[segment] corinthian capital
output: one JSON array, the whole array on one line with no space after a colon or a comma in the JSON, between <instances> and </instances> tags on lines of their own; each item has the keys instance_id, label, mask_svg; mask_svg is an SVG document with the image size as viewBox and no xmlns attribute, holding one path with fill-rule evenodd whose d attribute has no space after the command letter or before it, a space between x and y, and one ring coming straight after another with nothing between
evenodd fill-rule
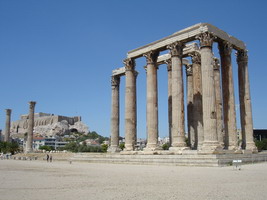
<instances>
[{"instance_id":1,"label":"corinthian capital","mask_svg":"<svg viewBox=\"0 0 267 200\"><path fill-rule=\"evenodd\" d=\"M229 42L225 41L221 41L223 42L219 42L218 49L219 47L219 51L221 55L225 55L230 56L232 52L233 47L232 46Z\"/></svg>"},{"instance_id":2,"label":"corinthian capital","mask_svg":"<svg viewBox=\"0 0 267 200\"><path fill-rule=\"evenodd\" d=\"M180 42L175 42L167 46L167 50L168 48L170 51L170 53L172 57L177 56L182 58L183 54L183 52L184 44Z\"/></svg>"},{"instance_id":3,"label":"corinthian capital","mask_svg":"<svg viewBox=\"0 0 267 200\"><path fill-rule=\"evenodd\" d=\"M237 59L237 63L242 62L248 62L248 56L247 52L249 51L245 50L238 50L236 53Z\"/></svg>"},{"instance_id":4,"label":"corinthian capital","mask_svg":"<svg viewBox=\"0 0 267 200\"><path fill-rule=\"evenodd\" d=\"M158 62L157 61L158 55L159 57L159 52L157 51L150 51L142 55L145 57L146 57L147 64L150 64Z\"/></svg>"},{"instance_id":5,"label":"corinthian capital","mask_svg":"<svg viewBox=\"0 0 267 200\"><path fill-rule=\"evenodd\" d=\"M200 53L195 51L195 52L189 54L190 58L191 57L193 65L194 64L201 64L201 57Z\"/></svg>"},{"instance_id":6,"label":"corinthian capital","mask_svg":"<svg viewBox=\"0 0 267 200\"><path fill-rule=\"evenodd\" d=\"M197 36L196 35L196 40L197 38L200 42L200 46L201 48L206 47L210 47L211 49L214 39L216 39L216 38L213 34L208 32L203 32L205 33L202 33Z\"/></svg>"},{"instance_id":7,"label":"corinthian capital","mask_svg":"<svg viewBox=\"0 0 267 200\"><path fill-rule=\"evenodd\" d=\"M111 79L111 85L117 87L115 86L119 86L120 82L120 76L112 76Z\"/></svg>"},{"instance_id":8,"label":"corinthian capital","mask_svg":"<svg viewBox=\"0 0 267 200\"><path fill-rule=\"evenodd\" d=\"M123 62L125 66L125 70L128 71L134 71L135 67L135 62L132 58L128 58L123 61Z\"/></svg>"}]
</instances>

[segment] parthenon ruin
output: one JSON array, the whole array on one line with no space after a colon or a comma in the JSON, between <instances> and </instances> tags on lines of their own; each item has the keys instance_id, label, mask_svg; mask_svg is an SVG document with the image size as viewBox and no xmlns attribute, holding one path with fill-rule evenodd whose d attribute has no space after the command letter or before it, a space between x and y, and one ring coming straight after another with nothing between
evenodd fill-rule
<instances>
[{"instance_id":1,"label":"parthenon ruin","mask_svg":"<svg viewBox=\"0 0 267 200\"><path fill-rule=\"evenodd\" d=\"M157 71L159 65L163 64L167 64L168 77L168 110L169 132L170 142L171 146L169 150L170 153L182 154L190 149L195 150L200 153L220 153L231 152L236 153L249 152L253 153L258 151L253 140L253 126L251 105L250 88L248 73L248 58L246 46L243 42L212 25L207 23L200 23L177 32L171 35L159 40L128 52L127 57L124 61L124 67L114 70L112 74L112 101L111 124L111 144L109 148L109 152L119 152L119 111L120 107L119 102L119 96L120 76L125 76L125 148L123 152L134 152L137 135L137 127L136 82L138 73L135 69L135 59L142 57L146 57L147 97L146 108L147 144L144 151L151 152L155 152L162 149L158 144L158 104ZM234 88L234 82L232 68L232 60L231 56L232 50L236 51L238 70L238 82L242 139L242 143L241 147L238 146ZM187 95L187 119L189 146L185 143L185 125L184 102L185 95ZM214 41L218 43L220 59L214 57L213 51L213 45ZM183 84L184 80L183 73L183 66L186 66L186 94L184 94ZM159 56L160 52L169 50L168 54Z\"/></svg>"}]
</instances>

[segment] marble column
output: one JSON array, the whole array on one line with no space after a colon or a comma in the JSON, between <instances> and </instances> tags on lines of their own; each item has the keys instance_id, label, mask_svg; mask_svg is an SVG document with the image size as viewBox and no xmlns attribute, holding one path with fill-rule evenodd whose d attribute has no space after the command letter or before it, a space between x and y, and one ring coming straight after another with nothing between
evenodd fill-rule
<instances>
[{"instance_id":1,"label":"marble column","mask_svg":"<svg viewBox=\"0 0 267 200\"><path fill-rule=\"evenodd\" d=\"M202 89L201 70L201 57L199 52L195 52L191 54L190 53L191 60L192 58L193 84L193 127L195 135L194 141L195 140L193 148L196 149L201 149L203 144L204 139L203 124L203 120L202 101Z\"/></svg>"},{"instance_id":2,"label":"marble column","mask_svg":"<svg viewBox=\"0 0 267 200\"><path fill-rule=\"evenodd\" d=\"M120 78L120 76L112 76L111 80L112 92L112 101L111 120L111 133L110 146L108 150L108 152L118 152L120 151L119 144L119 122L120 118L119 99Z\"/></svg>"},{"instance_id":3,"label":"marble column","mask_svg":"<svg viewBox=\"0 0 267 200\"><path fill-rule=\"evenodd\" d=\"M225 141L225 145L228 150L237 150L238 148L237 132L236 127L236 117L235 102L234 91L233 76L231 58L232 47L228 42L224 41L219 43L219 46L218 44L221 59L222 81L223 106L224 126L226 140Z\"/></svg>"},{"instance_id":4,"label":"marble column","mask_svg":"<svg viewBox=\"0 0 267 200\"><path fill-rule=\"evenodd\" d=\"M157 77L157 60L159 53L160 52L151 51L143 55L146 57L147 65L147 117L147 144L145 150L155 150L159 149L158 142L158 98Z\"/></svg>"},{"instance_id":5,"label":"marble column","mask_svg":"<svg viewBox=\"0 0 267 200\"><path fill-rule=\"evenodd\" d=\"M34 152L33 151L33 137L34 121L34 111L36 103L37 102L31 101L29 103L29 108L28 125L27 139L26 148L26 153Z\"/></svg>"},{"instance_id":6,"label":"marble column","mask_svg":"<svg viewBox=\"0 0 267 200\"><path fill-rule=\"evenodd\" d=\"M221 148L221 147L218 141L216 115L215 89L214 79L213 64L213 58L212 47L214 36L210 33L206 32L201 34L197 37L200 41L201 62L202 82L202 91L203 97L202 95L203 111L203 120L204 140L202 148L203 152L217 153Z\"/></svg>"},{"instance_id":7,"label":"marble column","mask_svg":"<svg viewBox=\"0 0 267 200\"><path fill-rule=\"evenodd\" d=\"M250 150L253 152L257 152L257 149L254 142L253 135L253 129L252 108L251 104L250 87L248 69L248 59L247 50L238 50L237 53L238 74L239 86L239 90L240 112L241 128L242 134L242 148L247 149L245 150Z\"/></svg>"},{"instance_id":8,"label":"marble column","mask_svg":"<svg viewBox=\"0 0 267 200\"><path fill-rule=\"evenodd\" d=\"M194 146L195 140L195 136L193 124L193 88L193 79L192 64L186 66L186 79L187 97L187 118L188 136L189 146L192 148Z\"/></svg>"},{"instance_id":9,"label":"marble column","mask_svg":"<svg viewBox=\"0 0 267 200\"><path fill-rule=\"evenodd\" d=\"M168 116L169 132L169 142L171 145L172 141L171 143L172 139L171 141L172 136L171 132L172 124L172 70L171 59L167 59L169 60L166 60L167 67L168 79Z\"/></svg>"},{"instance_id":10,"label":"marble column","mask_svg":"<svg viewBox=\"0 0 267 200\"><path fill-rule=\"evenodd\" d=\"M183 44L179 42L175 42L167 47L170 51L172 63L172 142L170 150L181 150L186 148L185 138L184 123L184 97L183 80L182 61L183 49L184 45Z\"/></svg>"},{"instance_id":11,"label":"marble column","mask_svg":"<svg viewBox=\"0 0 267 200\"><path fill-rule=\"evenodd\" d=\"M124 60L125 68L126 69L125 76L125 86L126 90L125 91L125 147L124 151L133 151L134 149L136 137L136 86L135 61L129 58Z\"/></svg>"},{"instance_id":12,"label":"marble column","mask_svg":"<svg viewBox=\"0 0 267 200\"><path fill-rule=\"evenodd\" d=\"M215 87L216 105L217 125L217 128L218 140L221 146L224 147L225 139L224 131L223 126L223 120L222 103L221 86L220 69L220 64L218 59L216 58L214 58L214 81Z\"/></svg>"},{"instance_id":13,"label":"marble column","mask_svg":"<svg viewBox=\"0 0 267 200\"><path fill-rule=\"evenodd\" d=\"M9 109L4 110L6 111L6 116L5 131L5 136L4 141L6 142L10 142L10 132L11 118L11 111L13 110Z\"/></svg>"}]
</instances>

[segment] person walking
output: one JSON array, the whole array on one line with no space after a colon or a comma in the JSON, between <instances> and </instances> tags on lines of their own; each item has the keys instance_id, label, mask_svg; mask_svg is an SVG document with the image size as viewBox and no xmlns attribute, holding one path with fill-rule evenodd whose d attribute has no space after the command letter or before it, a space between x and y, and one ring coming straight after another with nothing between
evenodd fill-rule
<instances>
[{"instance_id":1,"label":"person walking","mask_svg":"<svg viewBox=\"0 0 267 200\"><path fill-rule=\"evenodd\" d=\"M47 162L49 162L49 154L47 154Z\"/></svg>"}]
</instances>

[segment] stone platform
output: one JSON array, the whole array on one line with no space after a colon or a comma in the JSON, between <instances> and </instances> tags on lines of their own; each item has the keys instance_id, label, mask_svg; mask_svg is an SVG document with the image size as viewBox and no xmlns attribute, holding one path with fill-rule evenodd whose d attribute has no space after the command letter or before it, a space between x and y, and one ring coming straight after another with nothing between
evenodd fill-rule
<instances>
[{"instance_id":1,"label":"stone platform","mask_svg":"<svg viewBox=\"0 0 267 200\"><path fill-rule=\"evenodd\" d=\"M237 154L233 153L221 154L210 154L202 155L197 153L197 151L194 151L190 154L172 155L154 154L155 155L147 154L126 154L128 155L117 153L80 153L74 154L70 161L77 162L105 163L112 163L117 164L121 163L128 164L133 164L156 165L168 165L191 166L205 166L214 167L227 166L231 165L233 160L242 160L242 164L251 164L261 162L267 162L267 152L254 154L248 153Z\"/></svg>"}]
</instances>

